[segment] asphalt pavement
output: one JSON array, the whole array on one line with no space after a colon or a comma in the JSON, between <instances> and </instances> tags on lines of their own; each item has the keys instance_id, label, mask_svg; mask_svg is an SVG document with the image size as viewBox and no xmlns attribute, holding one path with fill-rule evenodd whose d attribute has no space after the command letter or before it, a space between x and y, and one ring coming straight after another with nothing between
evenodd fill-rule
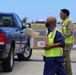
<instances>
[{"instance_id":1,"label":"asphalt pavement","mask_svg":"<svg viewBox=\"0 0 76 75\"><path fill-rule=\"evenodd\" d=\"M0 75L43 75L44 64L42 56L44 54L44 50L33 50L33 53L29 61L20 61L17 59L15 59L15 63L13 71L9 73L3 72L1 68L0 69ZM71 51L71 56L70 54L71 58L72 70L72 72L73 74L71 75L76 75L76 30L74 33L74 38L75 38L73 47ZM44 33L42 29L38 31L42 31L41 32L40 36L41 35L43 34L44 35L46 35L45 32Z\"/></svg>"},{"instance_id":2,"label":"asphalt pavement","mask_svg":"<svg viewBox=\"0 0 76 75\"><path fill-rule=\"evenodd\" d=\"M76 75L76 30L74 30L74 44L72 49L71 52L70 57L71 55L71 59L72 71L73 75ZM36 29L34 30L40 32L40 36L45 36L46 34L45 30L47 29ZM59 26L58 27L61 31L61 26Z\"/></svg>"}]
</instances>

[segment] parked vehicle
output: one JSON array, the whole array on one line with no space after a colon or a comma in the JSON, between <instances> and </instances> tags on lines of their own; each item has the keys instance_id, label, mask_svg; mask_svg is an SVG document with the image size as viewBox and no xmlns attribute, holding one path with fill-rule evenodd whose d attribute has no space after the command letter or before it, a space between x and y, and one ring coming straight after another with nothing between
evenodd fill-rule
<instances>
[{"instance_id":1,"label":"parked vehicle","mask_svg":"<svg viewBox=\"0 0 76 75\"><path fill-rule=\"evenodd\" d=\"M14 64L14 57L16 54L19 60L24 60L22 61L26 60L25 61L29 60L30 56L31 58L32 53L32 49L30 49L30 40L29 42L30 38L29 36L24 34L24 32L26 29L23 25L18 15L14 13L0 13L0 63L2 63L2 65L3 71L7 72L11 72L13 70Z\"/></svg>"}]
</instances>

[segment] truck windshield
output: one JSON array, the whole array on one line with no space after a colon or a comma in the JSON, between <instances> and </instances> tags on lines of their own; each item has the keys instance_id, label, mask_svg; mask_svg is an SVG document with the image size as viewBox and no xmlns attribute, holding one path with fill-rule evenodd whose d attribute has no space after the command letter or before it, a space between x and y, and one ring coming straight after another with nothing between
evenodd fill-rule
<instances>
[{"instance_id":1,"label":"truck windshield","mask_svg":"<svg viewBox=\"0 0 76 75\"><path fill-rule=\"evenodd\" d=\"M8 15L0 14L0 27L14 27L13 19L11 15Z\"/></svg>"}]
</instances>

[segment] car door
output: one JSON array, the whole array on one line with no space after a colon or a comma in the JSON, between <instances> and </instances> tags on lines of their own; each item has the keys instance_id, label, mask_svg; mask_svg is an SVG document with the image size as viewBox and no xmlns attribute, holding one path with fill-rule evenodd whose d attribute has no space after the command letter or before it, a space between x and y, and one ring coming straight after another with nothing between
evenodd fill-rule
<instances>
[{"instance_id":1,"label":"car door","mask_svg":"<svg viewBox=\"0 0 76 75\"><path fill-rule=\"evenodd\" d=\"M19 30L20 32L20 49L22 49L25 45L27 41L27 36L24 34L25 28L22 28L22 23L19 17L16 15L16 17L18 24L20 28Z\"/></svg>"},{"instance_id":2,"label":"car door","mask_svg":"<svg viewBox=\"0 0 76 75\"><path fill-rule=\"evenodd\" d=\"M24 27L21 31L21 48L23 48L26 44L28 40L28 38L26 34L24 34L24 33L26 29Z\"/></svg>"},{"instance_id":3,"label":"car door","mask_svg":"<svg viewBox=\"0 0 76 75\"><path fill-rule=\"evenodd\" d=\"M21 46L21 29L22 25L21 21L18 16L18 15L15 14L15 23L17 27L16 26L15 38L16 36L15 41L16 45L15 43L16 48L15 46L16 49L16 51L17 49L19 53Z\"/></svg>"}]
</instances>

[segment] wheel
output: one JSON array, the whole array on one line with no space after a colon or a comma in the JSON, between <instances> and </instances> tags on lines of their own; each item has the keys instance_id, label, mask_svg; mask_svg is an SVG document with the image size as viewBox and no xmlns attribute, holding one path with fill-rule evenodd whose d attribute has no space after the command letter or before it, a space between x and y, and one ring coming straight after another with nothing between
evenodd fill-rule
<instances>
[{"instance_id":1,"label":"wheel","mask_svg":"<svg viewBox=\"0 0 76 75\"><path fill-rule=\"evenodd\" d=\"M32 53L32 48L31 50L29 46L27 46L23 48L24 50L24 52L18 55L17 55L19 59L19 60L24 61L30 60L28 59L31 57Z\"/></svg>"},{"instance_id":2,"label":"wheel","mask_svg":"<svg viewBox=\"0 0 76 75\"><path fill-rule=\"evenodd\" d=\"M10 51L8 58L2 62L2 67L4 72L11 72L13 68L14 64L14 51L12 47L11 46Z\"/></svg>"}]
</instances>

